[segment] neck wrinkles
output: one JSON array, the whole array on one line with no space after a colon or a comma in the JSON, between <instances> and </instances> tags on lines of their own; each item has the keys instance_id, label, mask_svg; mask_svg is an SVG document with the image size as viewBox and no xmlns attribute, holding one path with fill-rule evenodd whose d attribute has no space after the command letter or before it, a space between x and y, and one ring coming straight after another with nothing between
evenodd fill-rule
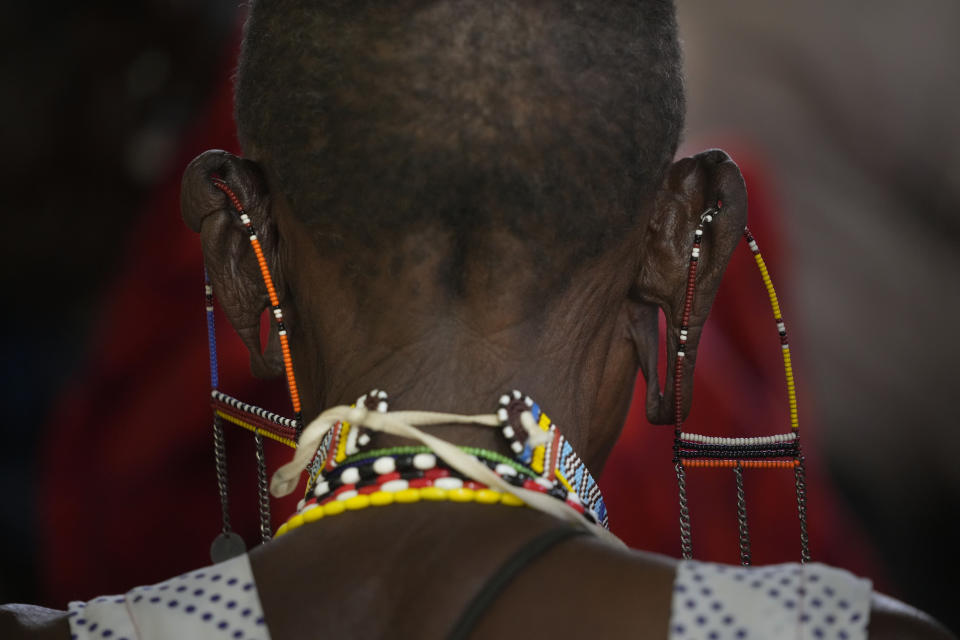
<instances>
[{"instance_id":1,"label":"neck wrinkles","mask_svg":"<svg viewBox=\"0 0 960 640\"><path fill-rule=\"evenodd\" d=\"M520 272L513 280L499 286L484 275L474 277L482 294L453 299L450 293L431 285L430 275L439 266L426 261L422 273L380 278L359 294L336 260L318 255L312 243L296 248L305 252L309 268L289 270L297 281L290 281L297 318L290 338L307 420L330 406L349 404L373 388L389 392L391 409L436 411L465 414L494 413L500 394L517 388L539 403L592 468L603 461L589 459L590 430L594 427L595 406L622 304L616 290L628 288L622 276L604 279L605 265L580 269L562 293L538 292L532 275ZM442 429L445 438L456 444L478 446L506 453L502 439L486 430L461 426ZM380 444L393 442L386 436Z\"/></svg>"}]
</instances>

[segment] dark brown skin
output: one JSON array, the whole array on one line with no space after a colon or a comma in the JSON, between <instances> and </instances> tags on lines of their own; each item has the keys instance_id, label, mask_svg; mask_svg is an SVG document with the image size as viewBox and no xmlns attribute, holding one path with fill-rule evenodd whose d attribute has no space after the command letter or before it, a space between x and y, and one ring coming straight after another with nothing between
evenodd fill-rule
<instances>
[{"instance_id":1,"label":"dark brown skin","mask_svg":"<svg viewBox=\"0 0 960 640\"><path fill-rule=\"evenodd\" d=\"M397 238L400 248L417 247L425 257L406 270L370 283L369 294L359 297L335 257L321 254L309 233L291 213L282 196L269 190L269 168L215 150L194 159L184 175L182 205L185 222L201 236L208 269L223 310L250 350L252 371L262 376L282 373L275 338L262 354L257 325L267 297L245 233L210 178L221 175L240 198L258 230L287 320L306 417L328 406L349 403L371 387L388 389L392 408L488 413L502 390L518 387L539 400L597 475L622 427L638 370L648 379L647 415L653 423L672 422L672 390L661 397L656 377L657 309L665 310L669 353L675 353L692 235L705 208L722 199L723 211L705 232L683 384L684 413L689 410L697 344L725 266L746 222L746 191L738 168L723 152L713 150L673 163L637 227L626 233L620 245L571 276L570 286L537 317L523 311L521 290L536 276L509 252L522 250L504 234L493 234L515 287L504 289L497 265L467 266L470 296L452 303L428 277L442 255L442 234ZM471 598L502 562L527 541L559 524L549 516L525 508L427 503L351 513L304 527L250 554L271 635L276 640L310 637L444 637ZM472 637L541 637L666 638L675 560L580 538L566 541L529 566L487 612ZM952 638L931 619L888 598L875 598L870 638ZM0 637L68 638L63 612L7 609L0 616ZM503 449L497 435L486 429L465 427L439 431L453 442Z\"/></svg>"}]
</instances>

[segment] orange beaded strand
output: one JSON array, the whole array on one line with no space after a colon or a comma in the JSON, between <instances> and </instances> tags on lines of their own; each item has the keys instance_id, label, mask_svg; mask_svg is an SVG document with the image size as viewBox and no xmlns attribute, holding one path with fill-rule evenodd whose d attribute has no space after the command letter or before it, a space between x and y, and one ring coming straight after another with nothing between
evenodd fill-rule
<instances>
[{"instance_id":1,"label":"orange beaded strand","mask_svg":"<svg viewBox=\"0 0 960 640\"><path fill-rule=\"evenodd\" d=\"M226 195L239 215L241 220L249 234L250 242L255 254L268 295L274 319L277 324L286 378L291 400L296 417L299 431L301 422L301 402L295 377L287 333L279 300L262 248L251 221L239 199L229 186L222 179L214 178L211 183Z\"/></svg>"},{"instance_id":2,"label":"orange beaded strand","mask_svg":"<svg viewBox=\"0 0 960 640\"><path fill-rule=\"evenodd\" d=\"M745 468L794 468L799 464L799 460L735 460L725 459L721 460L711 459L682 459L681 464L686 468L732 468L738 466Z\"/></svg>"}]
</instances>

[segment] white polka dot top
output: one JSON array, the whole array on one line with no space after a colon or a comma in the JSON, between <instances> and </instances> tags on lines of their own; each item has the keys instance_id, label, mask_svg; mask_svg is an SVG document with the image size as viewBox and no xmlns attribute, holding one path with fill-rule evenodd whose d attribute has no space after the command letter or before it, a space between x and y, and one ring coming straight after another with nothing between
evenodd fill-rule
<instances>
[{"instance_id":1,"label":"white polka dot top","mask_svg":"<svg viewBox=\"0 0 960 640\"><path fill-rule=\"evenodd\" d=\"M872 584L847 572L816 563L744 567L685 561L678 564L672 599L670 640L734 640L784 638L800 640L867 640ZM247 555L241 555L228 561L182 575L158 584L134 588L122 596L103 596L89 602L70 602L69 619L72 640L136 640L209 638L227 640L270 640Z\"/></svg>"},{"instance_id":2,"label":"white polka dot top","mask_svg":"<svg viewBox=\"0 0 960 640\"><path fill-rule=\"evenodd\" d=\"M99 597L89 602L72 602L68 605L72 640L135 640L208 638L218 640L270 640L247 554L222 563L187 573L155 585L135 588L123 595Z\"/></svg>"},{"instance_id":3,"label":"white polka dot top","mask_svg":"<svg viewBox=\"0 0 960 640\"><path fill-rule=\"evenodd\" d=\"M671 640L733 640L783 638L793 640L866 640L871 598L871 583L842 570L816 563L743 567L686 561L678 565L674 588L669 636Z\"/></svg>"}]
</instances>

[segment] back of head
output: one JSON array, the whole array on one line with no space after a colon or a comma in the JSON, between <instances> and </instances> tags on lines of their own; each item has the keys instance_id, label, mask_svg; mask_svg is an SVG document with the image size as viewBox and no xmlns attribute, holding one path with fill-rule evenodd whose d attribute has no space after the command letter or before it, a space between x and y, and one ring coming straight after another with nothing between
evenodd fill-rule
<instances>
[{"instance_id":1,"label":"back of head","mask_svg":"<svg viewBox=\"0 0 960 640\"><path fill-rule=\"evenodd\" d=\"M684 104L674 6L670 0L537 1L485 0L254 0L250 10L237 80L236 116L244 151L265 166L273 189L279 188L325 251L344 247L354 259L362 259L363 249L384 250L404 234L427 231L438 237L450 263L438 282L455 294L465 294L461 268L490 252L490 232L505 233L520 240L531 269L560 280L575 265L603 252L635 220L674 154L682 125Z\"/></svg>"}]
</instances>

